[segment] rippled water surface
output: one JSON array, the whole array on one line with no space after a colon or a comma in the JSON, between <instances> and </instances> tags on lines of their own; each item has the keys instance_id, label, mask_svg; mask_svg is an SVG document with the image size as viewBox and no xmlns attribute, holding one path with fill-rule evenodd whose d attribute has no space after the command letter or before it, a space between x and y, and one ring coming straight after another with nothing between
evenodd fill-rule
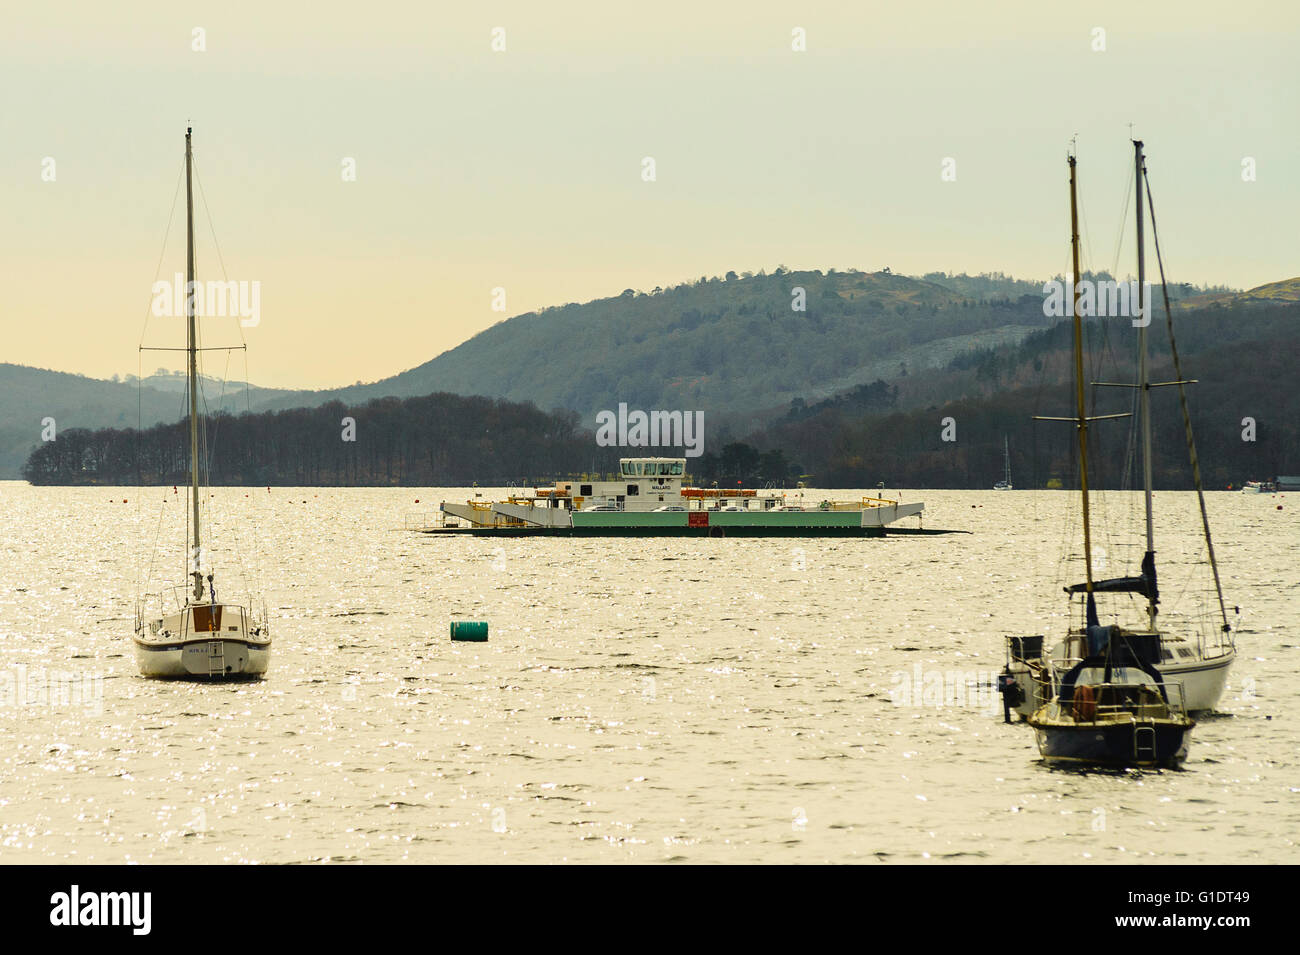
<instances>
[{"instance_id":1,"label":"rippled water surface","mask_svg":"<svg viewBox=\"0 0 1300 955\"><path fill-rule=\"evenodd\" d=\"M1066 625L1072 495L1060 492L926 492L926 524L970 533L880 540L481 539L410 534L400 529L408 513L474 492L401 489L217 489L214 496L216 581L226 582L236 536L273 614L273 664L265 681L239 685L154 682L138 677L129 638L138 582L157 536L164 568L178 564L183 500L159 489L40 489L0 482L0 861L114 862L660 862L1295 862L1300 819L1300 633L1300 496L1208 495L1229 604L1241 606L1240 656L1219 713L1199 724L1183 771L1079 774L1045 769L1027 727L1006 724L986 706L1007 633L1061 633ZM1168 620L1201 607L1194 495L1157 494L1159 548ZM1125 572L1137 495L1111 495L1101 508L1099 545L1114 574ZM933 673L960 675L939 706L907 705L898 691ZM490 643L450 643L447 624L457 616L490 621ZM34 686L34 674L56 684L68 674L95 691L80 704Z\"/></svg>"}]
</instances>

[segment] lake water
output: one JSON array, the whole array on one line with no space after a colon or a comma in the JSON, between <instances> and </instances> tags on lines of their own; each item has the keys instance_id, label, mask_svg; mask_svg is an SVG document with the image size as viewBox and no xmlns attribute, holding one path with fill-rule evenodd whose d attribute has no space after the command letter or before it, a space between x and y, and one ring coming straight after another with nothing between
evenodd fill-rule
<instances>
[{"instance_id":1,"label":"lake water","mask_svg":"<svg viewBox=\"0 0 1300 955\"><path fill-rule=\"evenodd\" d=\"M1081 578L1070 527L1077 496L1061 492L902 492L927 502L926 524L970 533L866 540L483 539L404 533L404 517L442 499L465 500L467 489L216 489L213 556L220 596L236 536L246 565L258 569L275 636L269 676L254 684L159 683L138 677L130 639L138 579L159 536L166 566L179 568L184 500L165 489L39 488L0 482L0 838L1 862L857 862L1295 862L1300 820L1300 496L1207 495L1229 604L1240 606L1239 657L1218 715L1200 721L1183 771L1073 774L1043 767L1028 727L1004 724L991 689L1008 633L1061 634L1069 618L1061 585ZM1205 581L1196 569L1199 522L1192 493L1158 493L1158 547L1167 618L1174 622L1201 610ZM1140 496L1114 493L1101 502L1098 541L1113 576L1133 554ZM455 617L490 621L490 643L450 643L447 626ZM946 681L942 699L902 697L937 673Z\"/></svg>"}]
</instances>

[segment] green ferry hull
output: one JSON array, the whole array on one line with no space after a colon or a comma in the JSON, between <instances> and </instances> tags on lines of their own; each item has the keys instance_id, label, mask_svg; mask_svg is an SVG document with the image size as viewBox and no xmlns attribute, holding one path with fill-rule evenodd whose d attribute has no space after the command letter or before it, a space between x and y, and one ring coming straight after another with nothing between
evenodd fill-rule
<instances>
[{"instance_id":1,"label":"green ferry hull","mask_svg":"<svg viewBox=\"0 0 1300 955\"><path fill-rule=\"evenodd\" d=\"M548 533L595 537L618 536L663 537L779 537L802 536L829 537L884 537L885 528L878 524L863 524L861 511L752 512L696 511L685 512L572 512L569 525L546 527L539 526L475 528L475 532L496 535Z\"/></svg>"},{"instance_id":2,"label":"green ferry hull","mask_svg":"<svg viewBox=\"0 0 1300 955\"><path fill-rule=\"evenodd\" d=\"M605 524L588 526L547 527L533 525L517 526L487 526L471 528L469 532L476 536L504 537L549 535L583 537L715 537L846 537L877 538L887 536L884 526L837 526L721 525L693 527L685 526L664 526L629 524L619 525Z\"/></svg>"}]
</instances>

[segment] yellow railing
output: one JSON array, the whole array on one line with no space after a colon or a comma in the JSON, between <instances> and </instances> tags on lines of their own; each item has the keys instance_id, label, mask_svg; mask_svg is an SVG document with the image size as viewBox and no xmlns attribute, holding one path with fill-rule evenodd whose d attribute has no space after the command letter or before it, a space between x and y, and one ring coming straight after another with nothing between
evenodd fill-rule
<instances>
[{"instance_id":1,"label":"yellow railing","mask_svg":"<svg viewBox=\"0 0 1300 955\"><path fill-rule=\"evenodd\" d=\"M1054 697L1051 704L1058 714L1072 718L1075 722L1104 723L1127 719L1145 720L1182 718L1187 714L1182 684L1165 682L1164 688L1168 698L1168 703L1153 684L1081 684L1075 687L1071 703L1067 706Z\"/></svg>"}]
</instances>

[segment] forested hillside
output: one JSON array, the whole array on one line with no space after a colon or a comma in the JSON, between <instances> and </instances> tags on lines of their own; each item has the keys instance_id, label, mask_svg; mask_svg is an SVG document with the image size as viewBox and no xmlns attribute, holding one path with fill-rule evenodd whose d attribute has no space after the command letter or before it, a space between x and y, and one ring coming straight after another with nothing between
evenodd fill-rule
<instances>
[{"instance_id":1,"label":"forested hillside","mask_svg":"<svg viewBox=\"0 0 1300 955\"><path fill-rule=\"evenodd\" d=\"M795 397L809 397L947 362L957 353L984 344L1013 342L1050 323L1043 315L1041 285L1035 295L974 301L935 283L882 272L792 272L781 269L772 274L705 278L673 288L641 292L628 289L618 297L546 309L505 320L431 361L382 382L315 394L314 400L362 401L381 394L414 395L438 391L491 395L577 410L588 423L595 412L624 402L639 408L696 409L711 413L751 412L783 405ZM280 405L304 400L300 394L280 400Z\"/></svg>"},{"instance_id":2,"label":"forested hillside","mask_svg":"<svg viewBox=\"0 0 1300 955\"><path fill-rule=\"evenodd\" d=\"M631 335L615 350L561 350L583 361L558 369L508 358L534 338L526 323L497 325L502 360L537 387L601 397L600 405L705 411L705 453L687 468L702 483L790 484L801 479L823 486L987 487L1001 477L1003 439L1011 445L1014 484L1023 488L1073 482L1074 440L1069 424L1033 422L1033 416L1073 414L1070 322L1037 328L1021 323L1042 316L1041 295L972 303L937 285L886 274L781 274L718 280L651 295L625 294L617 308L628 312L607 328L577 319L574 306L531 317L539 336ZM442 484L534 482L577 473L612 470L620 451L595 446L594 418L574 410L541 411L534 403L438 392L416 397L337 401L309 408L212 417L207 432L213 482L240 484ZM1300 309L1291 280L1194 308L1176 308L1176 334L1189 392L1207 487L1300 472ZM149 428L59 429L58 440L39 444L23 471L33 483L177 483L185 481L187 444L183 422ZM1098 319L1085 322L1089 381L1133 382L1137 333L1128 319ZM1175 389L1154 391L1156 484L1168 488L1191 486ZM1132 420L1100 423L1092 431L1097 486L1133 486L1138 467ZM713 341L719 364L694 384L655 365L656 357ZM1163 312L1158 309L1149 339L1154 380L1174 378ZM1130 411L1134 391L1088 387L1095 413ZM775 311L791 288L804 288L810 309L793 317ZM719 385L740 404L700 408L707 380ZM669 304L678 293L701 305L718 295L716 311L675 313ZM971 292L1014 290L1003 277L967 277ZM672 326L668 332L633 332L627 313ZM179 396L146 389L151 402L178 410ZM951 418L957 440L942 440L943 421ZM344 418L355 419L355 440L344 440ZM626 355L641 355L647 364L635 373ZM68 375L70 396L86 381ZM735 343L726 336L754 326Z\"/></svg>"},{"instance_id":3,"label":"forested hillside","mask_svg":"<svg viewBox=\"0 0 1300 955\"><path fill-rule=\"evenodd\" d=\"M755 447L779 447L830 486L872 486L879 481L899 486L988 487L1002 476L1003 438L1008 439L1018 486L1043 486L1054 478L1068 484L1074 475L1074 434L1070 424L1032 421L1034 416L1073 414L1071 325L1068 321L1032 336L1015 348L974 353L954 360L945 371L860 390L811 407L795 401L786 413L744 439ZM1177 315L1175 333L1184 373L1198 383L1186 386L1206 485L1216 487L1300 471L1300 304L1259 307L1240 303ZM1153 389L1154 469L1157 487L1189 488L1191 477L1175 387ZM1088 379L1131 383L1136 378L1136 332L1127 320L1087 322ZM1139 477L1134 430L1136 419L1097 423L1090 431L1096 482L1106 486L1132 486ZM1154 382L1175 380L1163 318L1157 315L1150 332L1151 377ZM1089 406L1098 414L1133 412L1133 389L1089 386ZM957 441L941 441L942 419L955 421ZM1247 417L1255 422L1254 440L1242 440Z\"/></svg>"},{"instance_id":4,"label":"forested hillside","mask_svg":"<svg viewBox=\"0 0 1300 955\"><path fill-rule=\"evenodd\" d=\"M203 420L206 476L215 485L440 485L505 484L598 467L613 471L618 453L595 448L590 435L579 435L576 415L570 412L544 413L529 405L484 398L436 394L410 399L382 398L351 409L337 402L308 409L235 415L221 414ZM68 430L36 449L22 470L32 484L183 484L189 479L189 426L183 421L137 432L133 429Z\"/></svg>"},{"instance_id":5,"label":"forested hillside","mask_svg":"<svg viewBox=\"0 0 1300 955\"><path fill-rule=\"evenodd\" d=\"M570 407L591 427L595 412L625 402L634 407L705 411L710 420L746 432L797 398L813 402L876 380L916 379L968 352L1012 346L1051 322L1042 313L1042 282L1013 279L1000 273L975 275L932 272L920 280L882 271L777 272L706 277L668 289L628 290L616 297L546 309L505 320L456 348L413 369L373 383L317 392L252 387L245 395L241 381L208 381L203 392L213 409L257 411L311 406L337 399L352 407L385 396L415 397L440 391L529 401L542 408ZM42 439L42 420L53 417L58 429L143 426L178 419L184 412L180 392L185 378L160 370L141 381L109 381L0 363L0 478L16 477L26 456ZM1220 291L1178 286L1176 296Z\"/></svg>"},{"instance_id":6,"label":"forested hillside","mask_svg":"<svg viewBox=\"0 0 1300 955\"><path fill-rule=\"evenodd\" d=\"M30 453L43 442L49 430L46 419L52 419L55 435L69 429L125 428L177 420L186 413L184 393L186 377L160 369L142 381L134 379L112 381L0 362L0 479L16 478ZM232 412L289 392L252 387L245 396L243 382L222 382L209 378L203 391L213 412L223 408Z\"/></svg>"}]
</instances>

